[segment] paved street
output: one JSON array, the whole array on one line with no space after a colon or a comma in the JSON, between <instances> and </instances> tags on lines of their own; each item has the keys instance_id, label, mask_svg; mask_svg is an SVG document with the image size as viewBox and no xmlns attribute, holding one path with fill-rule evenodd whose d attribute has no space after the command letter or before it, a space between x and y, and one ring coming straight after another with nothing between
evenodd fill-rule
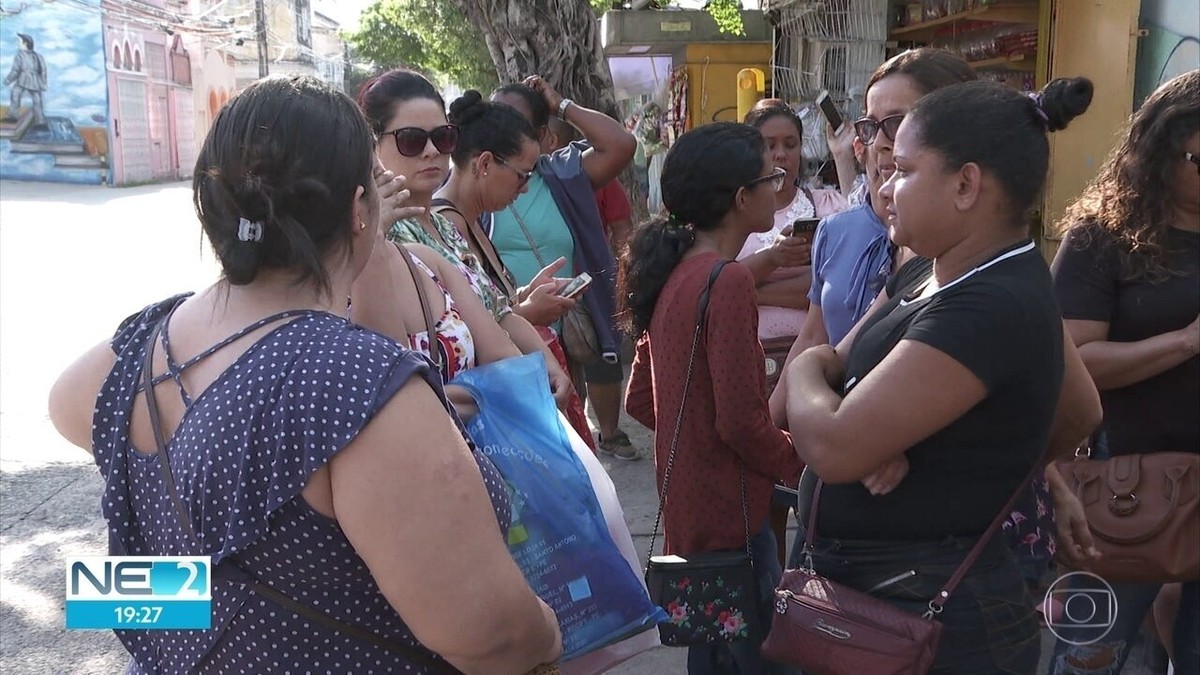
<instances>
[{"instance_id":1,"label":"paved street","mask_svg":"<svg viewBox=\"0 0 1200 675\"><path fill-rule=\"evenodd\" d=\"M110 632L65 631L62 623L64 560L67 555L103 555L106 543L99 502L102 482L89 456L58 438L46 416L46 397L53 379L73 356L110 335L121 319L147 304L181 291L202 288L217 276L217 268L192 211L190 186L182 184L121 189L0 181L0 525L0 671L17 674L121 672L128 658ZM639 554L644 556L655 508L652 461L627 462L601 457L617 487ZM621 675L657 675L685 672L685 651L658 647L609 672ZM650 434L636 423L626 419L623 426L643 452L649 447ZM1126 675L1143 675L1137 660L1141 652L1134 653ZM1047 633L1042 646L1048 650L1052 639Z\"/></svg>"}]
</instances>

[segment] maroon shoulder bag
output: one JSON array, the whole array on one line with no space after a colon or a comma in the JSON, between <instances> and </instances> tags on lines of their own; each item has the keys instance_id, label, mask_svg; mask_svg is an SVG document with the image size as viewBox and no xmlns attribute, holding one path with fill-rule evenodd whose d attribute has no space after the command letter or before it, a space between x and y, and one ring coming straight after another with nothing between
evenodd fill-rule
<instances>
[{"instance_id":1,"label":"maroon shoulder bag","mask_svg":"<svg viewBox=\"0 0 1200 675\"><path fill-rule=\"evenodd\" d=\"M1018 497L1034 474L1042 468L1039 462L1027 478L1022 481L1002 509L922 615L910 613L867 593L824 578L815 571L812 560L820 492L824 481L818 481L813 497L804 546L804 561L799 569L786 570L775 592L774 614L770 632L761 649L764 658L780 663L798 666L806 671L826 675L919 675L928 672L936 657L942 626L935 618L989 541L1000 529L1005 518L1012 510Z\"/></svg>"}]
</instances>

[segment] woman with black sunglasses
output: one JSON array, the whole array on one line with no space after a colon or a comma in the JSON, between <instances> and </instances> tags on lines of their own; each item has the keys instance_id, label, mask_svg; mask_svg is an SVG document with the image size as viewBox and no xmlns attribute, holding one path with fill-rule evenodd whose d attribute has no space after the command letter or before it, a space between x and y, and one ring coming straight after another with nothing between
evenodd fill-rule
<instances>
[{"instance_id":1,"label":"woman with black sunglasses","mask_svg":"<svg viewBox=\"0 0 1200 675\"><path fill-rule=\"evenodd\" d=\"M427 301L435 317L451 318L451 300L471 317L475 298L480 300L508 337L491 326L471 328L472 321L451 331L438 320L438 340L441 344L445 376L469 366L520 353L544 352L550 373L550 384L556 399L565 403L572 392L570 380L531 325L514 311L507 296L496 288L455 226L432 210L433 193L446 179L450 156L460 144L462 128L447 121L443 99L431 83L416 72L395 68L368 81L359 92L358 103L378 137L376 153L384 169L406 178L407 206L424 209L421 214L384 225L388 239L407 245L418 245L416 264L430 268L424 276L433 276L445 288L427 288ZM355 285L355 320L400 340L413 335L425 334L423 320L408 280L413 278L399 250L392 246L382 246ZM420 255L431 250L439 254L449 265ZM395 302L397 296L387 290L398 291L405 302ZM531 142L531 156L536 158L536 144ZM466 278L461 288L456 276ZM435 311L444 304L445 313ZM476 297L467 299L469 289Z\"/></svg>"}]
</instances>

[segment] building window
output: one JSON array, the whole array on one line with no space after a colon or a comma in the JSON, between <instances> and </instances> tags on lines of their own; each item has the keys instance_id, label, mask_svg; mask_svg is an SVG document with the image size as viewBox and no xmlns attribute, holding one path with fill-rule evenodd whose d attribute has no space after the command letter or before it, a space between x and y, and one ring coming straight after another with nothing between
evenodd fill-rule
<instances>
[{"instance_id":1,"label":"building window","mask_svg":"<svg viewBox=\"0 0 1200 675\"><path fill-rule=\"evenodd\" d=\"M296 31L296 36L297 42L304 46L308 47L312 47L312 30L311 23L312 13L310 0L294 0Z\"/></svg>"}]
</instances>

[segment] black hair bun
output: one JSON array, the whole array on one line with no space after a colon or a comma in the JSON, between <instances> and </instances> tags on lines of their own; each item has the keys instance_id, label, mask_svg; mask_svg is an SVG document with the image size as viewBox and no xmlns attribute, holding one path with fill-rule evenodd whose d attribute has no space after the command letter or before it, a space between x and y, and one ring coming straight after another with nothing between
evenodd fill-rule
<instances>
[{"instance_id":1,"label":"black hair bun","mask_svg":"<svg viewBox=\"0 0 1200 675\"><path fill-rule=\"evenodd\" d=\"M448 119L451 123L461 126L468 125L485 114L491 106L490 102L484 100L480 92L472 89L467 91L461 96L452 102L449 109Z\"/></svg>"},{"instance_id":2,"label":"black hair bun","mask_svg":"<svg viewBox=\"0 0 1200 675\"><path fill-rule=\"evenodd\" d=\"M1092 81L1083 77L1061 78L1053 80L1042 90L1040 105L1047 118L1047 127L1049 131L1058 131L1066 128L1069 123L1088 109L1093 98L1094 90Z\"/></svg>"}]
</instances>

